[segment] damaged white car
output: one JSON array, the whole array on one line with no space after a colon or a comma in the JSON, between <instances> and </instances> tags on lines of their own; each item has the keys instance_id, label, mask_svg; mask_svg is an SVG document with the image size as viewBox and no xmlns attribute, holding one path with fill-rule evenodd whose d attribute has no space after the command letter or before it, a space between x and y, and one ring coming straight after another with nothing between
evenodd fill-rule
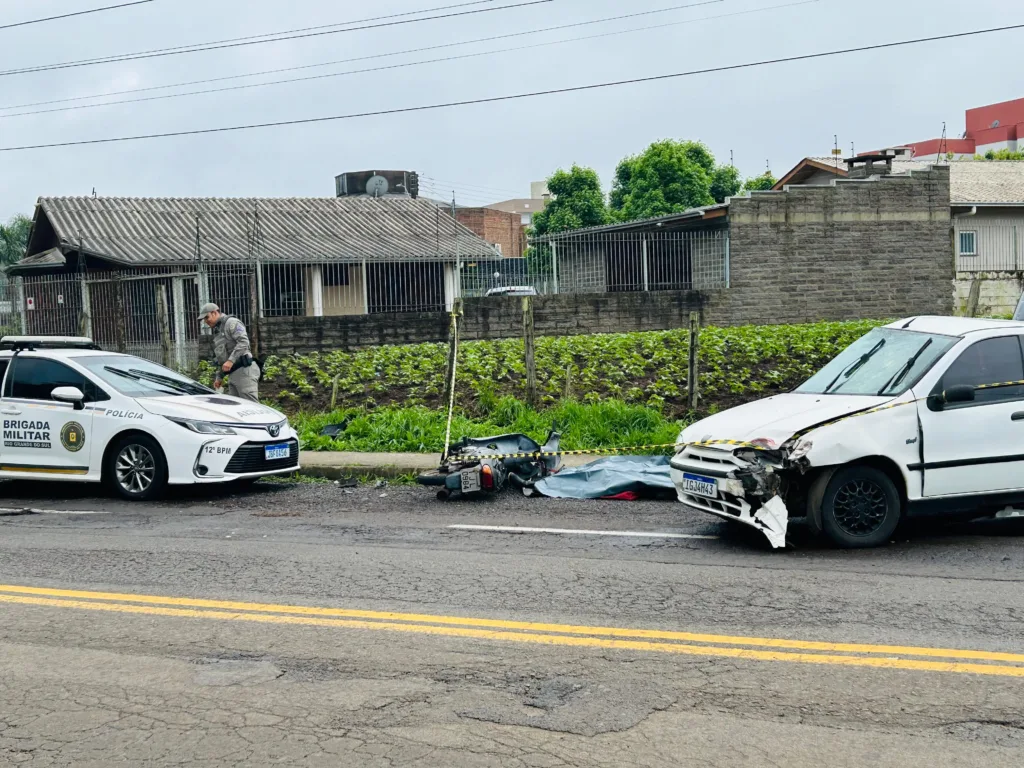
<instances>
[{"instance_id":1,"label":"damaged white car","mask_svg":"<svg viewBox=\"0 0 1024 768\"><path fill-rule=\"evenodd\" d=\"M1015 516L1024 503L1024 322L944 317L916 317L871 330L794 391L724 411L685 428L678 441L684 448L671 460L673 478L681 502L691 508L755 527L765 533L774 548L784 547L790 518L804 518L811 529L843 547L869 547L887 543L903 517Z\"/></svg>"}]
</instances>

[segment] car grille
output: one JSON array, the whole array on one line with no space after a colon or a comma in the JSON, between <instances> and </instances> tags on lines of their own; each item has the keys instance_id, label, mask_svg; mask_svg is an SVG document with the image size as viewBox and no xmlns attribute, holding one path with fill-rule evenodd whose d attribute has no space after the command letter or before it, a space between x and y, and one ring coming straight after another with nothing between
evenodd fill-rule
<instances>
[{"instance_id":1,"label":"car grille","mask_svg":"<svg viewBox=\"0 0 1024 768\"><path fill-rule=\"evenodd\" d=\"M689 446L672 460L672 465L678 469L719 478L729 476L734 470L749 467L749 463L736 457L731 450L726 450L715 448Z\"/></svg>"},{"instance_id":2,"label":"car grille","mask_svg":"<svg viewBox=\"0 0 1024 768\"><path fill-rule=\"evenodd\" d=\"M741 517L742 508L734 497L720 492L720 499L712 499L685 493L680 495L680 500L686 505L702 511Z\"/></svg>"},{"instance_id":3,"label":"car grille","mask_svg":"<svg viewBox=\"0 0 1024 768\"><path fill-rule=\"evenodd\" d=\"M225 472L231 474L245 474L261 472L270 472L297 467L299 453L297 440L293 439L286 442L290 447L289 458L270 460L265 459L265 447L276 443L260 443L248 442L238 448L226 467Z\"/></svg>"}]
</instances>

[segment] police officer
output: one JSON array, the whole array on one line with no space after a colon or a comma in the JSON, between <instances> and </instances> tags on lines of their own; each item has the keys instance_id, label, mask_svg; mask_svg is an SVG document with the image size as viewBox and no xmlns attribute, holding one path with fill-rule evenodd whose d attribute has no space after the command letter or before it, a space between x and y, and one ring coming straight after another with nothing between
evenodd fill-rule
<instances>
[{"instance_id":1,"label":"police officer","mask_svg":"<svg viewBox=\"0 0 1024 768\"><path fill-rule=\"evenodd\" d=\"M223 385L223 377L229 374L228 395L258 402L258 382L260 374L259 366L253 358L249 338L244 324L236 317L224 315L216 304L208 303L201 308L199 319L212 329L215 357L218 368L213 386L219 390Z\"/></svg>"}]
</instances>

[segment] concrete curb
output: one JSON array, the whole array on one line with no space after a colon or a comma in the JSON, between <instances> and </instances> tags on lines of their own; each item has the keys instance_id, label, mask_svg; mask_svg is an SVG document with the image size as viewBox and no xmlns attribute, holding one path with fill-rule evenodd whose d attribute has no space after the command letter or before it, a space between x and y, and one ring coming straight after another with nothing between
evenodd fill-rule
<instances>
[{"instance_id":1,"label":"concrete curb","mask_svg":"<svg viewBox=\"0 0 1024 768\"><path fill-rule=\"evenodd\" d=\"M300 452L301 475L309 477L335 480L357 476L370 476L390 479L407 475L415 475L438 468L440 458L440 454L374 453L336 452ZM594 460L596 456L567 456L563 458L563 466L580 466Z\"/></svg>"}]
</instances>

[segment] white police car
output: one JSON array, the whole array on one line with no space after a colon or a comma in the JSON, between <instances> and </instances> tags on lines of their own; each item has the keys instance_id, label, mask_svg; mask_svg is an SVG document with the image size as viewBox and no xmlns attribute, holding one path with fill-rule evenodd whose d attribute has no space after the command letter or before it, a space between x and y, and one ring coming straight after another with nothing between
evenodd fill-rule
<instances>
[{"instance_id":1,"label":"white police car","mask_svg":"<svg viewBox=\"0 0 1024 768\"><path fill-rule=\"evenodd\" d=\"M106 483L124 498L139 500L155 497L168 485L220 483L294 472L299 469L298 437L283 414L262 405L222 394L143 358L102 351L88 339L61 337L5 337L0 340L0 418L0 479L39 479Z\"/></svg>"}]
</instances>

